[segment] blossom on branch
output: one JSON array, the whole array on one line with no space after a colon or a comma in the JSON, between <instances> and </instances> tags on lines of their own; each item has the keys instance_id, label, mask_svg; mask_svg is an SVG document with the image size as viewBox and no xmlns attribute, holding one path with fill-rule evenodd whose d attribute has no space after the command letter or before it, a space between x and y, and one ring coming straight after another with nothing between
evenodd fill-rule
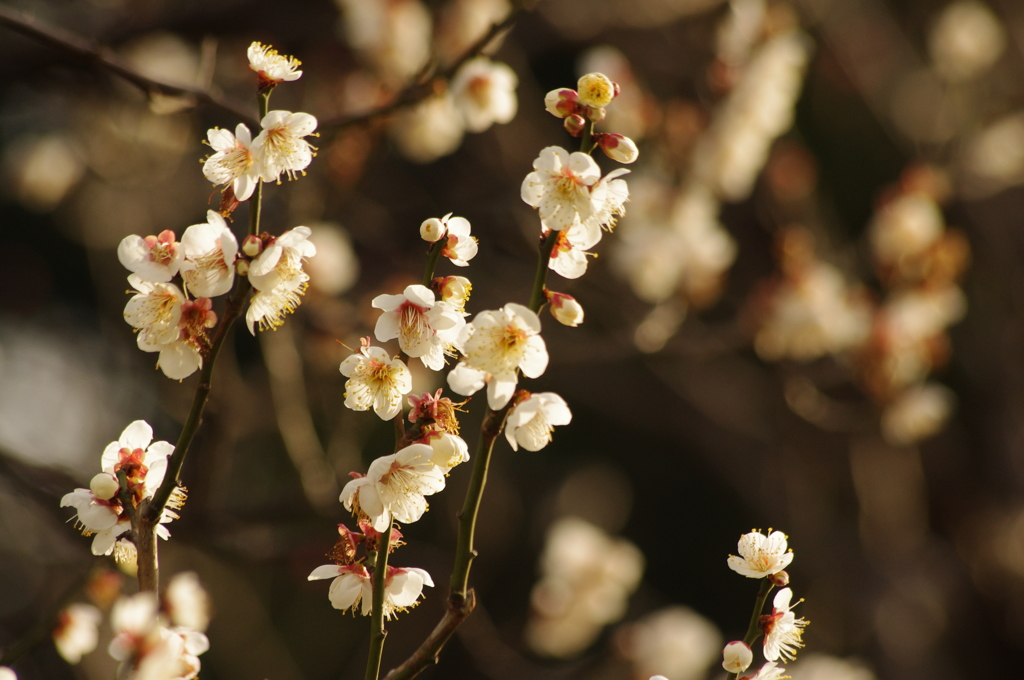
<instances>
[{"instance_id":1,"label":"blossom on branch","mask_svg":"<svg viewBox=\"0 0 1024 680\"><path fill-rule=\"evenodd\" d=\"M299 60L291 56L280 55L274 48L254 41L248 48L247 53L250 69L258 73L260 89L274 86L283 81L295 81L304 73L297 68L302 64Z\"/></svg>"},{"instance_id":2,"label":"blossom on branch","mask_svg":"<svg viewBox=\"0 0 1024 680\"><path fill-rule=\"evenodd\" d=\"M420 359L424 366L433 370L441 370L445 365L444 354L454 344L465 324L465 318L447 302L435 300L434 292L421 284L407 286L401 295L379 295L372 300L372 306L383 311L375 326L375 337L382 342L397 338L401 348L408 356Z\"/></svg>"},{"instance_id":3,"label":"blossom on branch","mask_svg":"<svg viewBox=\"0 0 1024 680\"><path fill-rule=\"evenodd\" d=\"M572 415L564 399L553 392L531 394L516 404L508 416L505 429L506 438L514 451L520 446L530 451L538 451L551 442L554 425L567 425L571 421Z\"/></svg>"},{"instance_id":4,"label":"blossom on branch","mask_svg":"<svg viewBox=\"0 0 1024 680\"><path fill-rule=\"evenodd\" d=\"M227 130L216 128L209 129L207 133L209 146L216 152L204 161L203 173L206 178L215 185L224 185L231 184L235 199L239 201L244 201L251 197L261 176L261 166L257 161L253 151L251 133L246 125L239 123L236 127L234 134Z\"/></svg>"},{"instance_id":5,"label":"blossom on branch","mask_svg":"<svg viewBox=\"0 0 1024 680\"><path fill-rule=\"evenodd\" d=\"M798 649L804 646L802 639L803 628L809 623L804 619L796 617L792 611L790 603L792 595L791 589L785 588L778 592L774 599L772 614L761 616L761 626L764 632L764 656L769 661L776 661L781 657L788 660L794 659Z\"/></svg>"},{"instance_id":6,"label":"blossom on branch","mask_svg":"<svg viewBox=\"0 0 1024 680\"><path fill-rule=\"evenodd\" d=\"M311 572L306 580L334 579L329 590L329 598L334 608L344 611L360 609L361 615L368 616L372 613L372 584L371 575L362 564L346 565L332 565L319 566ZM424 586L434 586L432 579L425 570L417 568L399 568L388 565L385 582L384 609L383 614L385 619L394 618L396 612L404 611L415 606L418 602Z\"/></svg>"},{"instance_id":7,"label":"blossom on branch","mask_svg":"<svg viewBox=\"0 0 1024 680\"><path fill-rule=\"evenodd\" d=\"M766 536L758 531L754 531L743 535L739 540L738 545L739 556L729 556L727 565L734 571L749 578L760 578L777 573L785 569L792 561L794 556L792 550L788 548L786 535L780 531L775 531Z\"/></svg>"},{"instance_id":8,"label":"blossom on branch","mask_svg":"<svg viewBox=\"0 0 1024 680\"><path fill-rule=\"evenodd\" d=\"M384 349L363 345L358 353L351 355L340 364L340 372L350 379L345 384L345 406L356 411L364 411L372 409L383 420L390 420L402 412L402 396L410 393L412 388L411 372L399 358L392 359Z\"/></svg>"},{"instance_id":9,"label":"blossom on branch","mask_svg":"<svg viewBox=\"0 0 1024 680\"><path fill-rule=\"evenodd\" d=\"M534 171L526 176L521 187L521 199L529 205L538 209L544 228L558 231L566 229L590 217L602 207L607 189L603 186L595 186L601 176L600 169L592 157L585 153L577 152L570 153L559 147L546 147L533 162Z\"/></svg>"},{"instance_id":10,"label":"blossom on branch","mask_svg":"<svg viewBox=\"0 0 1024 680\"><path fill-rule=\"evenodd\" d=\"M122 265L143 281L158 283L169 282L178 273L183 257L183 253L173 231L165 230L158 235L143 238L137 235L131 235L124 238L120 243L117 250L118 258Z\"/></svg>"},{"instance_id":11,"label":"blossom on branch","mask_svg":"<svg viewBox=\"0 0 1024 680\"><path fill-rule=\"evenodd\" d=\"M277 328L283 323L283 318L297 307L308 284L309 276L303 271L302 264L316 253L316 247L308 240L312 230L304 226L299 226L275 238L270 238L249 266L248 277L251 284L256 291L246 315L246 322L251 333L255 335L255 325L259 322L260 329Z\"/></svg>"},{"instance_id":12,"label":"blossom on branch","mask_svg":"<svg viewBox=\"0 0 1024 680\"><path fill-rule=\"evenodd\" d=\"M412 444L393 454L379 458L371 463L365 476L357 477L346 484L339 499L347 509L368 520L376 531L384 532L393 520L406 523L417 522L428 507L425 496L436 493L445 487L444 472L432 463L434 452L432 448L424 444Z\"/></svg>"},{"instance_id":13,"label":"blossom on branch","mask_svg":"<svg viewBox=\"0 0 1024 680\"><path fill-rule=\"evenodd\" d=\"M303 138L313 134L317 126L316 117L306 113L275 110L268 113L261 121L262 131L252 143L253 153L260 169L262 180L268 182L275 181L279 182L280 174L286 174L289 179L294 179L297 173L303 173L313 158L315 149Z\"/></svg>"},{"instance_id":14,"label":"blossom on branch","mask_svg":"<svg viewBox=\"0 0 1024 680\"><path fill-rule=\"evenodd\" d=\"M182 236L181 247L184 254L184 260L180 268L186 289L193 295L201 297L215 297L229 292L233 286L235 270L234 261L238 251L238 244L236 238L222 216L211 209L207 214L207 222L188 227Z\"/></svg>"},{"instance_id":15,"label":"blossom on branch","mask_svg":"<svg viewBox=\"0 0 1024 680\"><path fill-rule=\"evenodd\" d=\"M484 57L477 57L463 64L452 80L450 87L455 102L464 119L467 130L476 133L485 131L495 123L504 124L509 122L514 118L517 110L516 88L519 80L513 70L505 64L491 61Z\"/></svg>"},{"instance_id":16,"label":"blossom on branch","mask_svg":"<svg viewBox=\"0 0 1024 680\"><path fill-rule=\"evenodd\" d=\"M448 384L458 394L470 396L487 385L488 405L495 410L504 407L512 397L518 381L518 370L528 377L535 378L543 374L549 361L546 346L540 335L541 326L539 318L533 311L515 303L508 303L500 310L480 312L463 330L456 345L465 357L447 376Z\"/></svg>"}]
</instances>

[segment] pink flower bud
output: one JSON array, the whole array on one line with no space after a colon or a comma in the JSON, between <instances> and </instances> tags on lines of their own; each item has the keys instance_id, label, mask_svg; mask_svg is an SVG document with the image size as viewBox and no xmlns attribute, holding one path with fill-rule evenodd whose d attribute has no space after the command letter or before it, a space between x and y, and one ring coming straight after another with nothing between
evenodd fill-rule
<instances>
[{"instance_id":1,"label":"pink flower bud","mask_svg":"<svg viewBox=\"0 0 1024 680\"><path fill-rule=\"evenodd\" d=\"M242 259L238 259L235 264L236 273L240 276L247 276L249 269L249 261Z\"/></svg>"},{"instance_id":2,"label":"pink flower bud","mask_svg":"<svg viewBox=\"0 0 1024 680\"><path fill-rule=\"evenodd\" d=\"M583 321L584 315L584 311L581 305L572 296L561 293L554 293L548 292L548 298L550 305L550 312L555 319L564 325L572 327L576 327Z\"/></svg>"},{"instance_id":3,"label":"pink flower bud","mask_svg":"<svg viewBox=\"0 0 1024 680\"><path fill-rule=\"evenodd\" d=\"M108 500L112 498L119 492L120 486L119 482L115 476L109 473L103 472L94 476L90 482L90 489L96 498L102 500Z\"/></svg>"},{"instance_id":4,"label":"pink flower bud","mask_svg":"<svg viewBox=\"0 0 1024 680\"><path fill-rule=\"evenodd\" d=\"M577 114L573 114L565 118L563 122L564 129L574 137L580 137L588 122L583 117Z\"/></svg>"},{"instance_id":5,"label":"pink flower bud","mask_svg":"<svg viewBox=\"0 0 1024 680\"><path fill-rule=\"evenodd\" d=\"M242 249L243 253L250 257L255 257L261 253L263 248L262 240L257 235L249 235L243 240Z\"/></svg>"},{"instance_id":6,"label":"pink flower bud","mask_svg":"<svg viewBox=\"0 0 1024 680\"><path fill-rule=\"evenodd\" d=\"M441 239L447 231L445 224L439 218L431 218L424 221L420 227L420 235L423 240L428 242L433 243Z\"/></svg>"},{"instance_id":7,"label":"pink flower bud","mask_svg":"<svg viewBox=\"0 0 1024 680\"><path fill-rule=\"evenodd\" d=\"M545 107L548 112L557 117L564 118L578 111L580 107L578 95L576 91L568 88L560 88L549 92L545 97Z\"/></svg>"},{"instance_id":8,"label":"pink flower bud","mask_svg":"<svg viewBox=\"0 0 1024 680\"><path fill-rule=\"evenodd\" d=\"M608 157L621 163L628 164L635 162L638 157L638 150L634 142L629 138L617 133L602 133L596 136L598 144Z\"/></svg>"},{"instance_id":9,"label":"pink flower bud","mask_svg":"<svg viewBox=\"0 0 1024 680\"><path fill-rule=\"evenodd\" d=\"M741 641L732 641L726 645L723 651L723 668L730 673L739 673L747 669L750 665L753 658L751 648Z\"/></svg>"},{"instance_id":10,"label":"pink flower bud","mask_svg":"<svg viewBox=\"0 0 1024 680\"><path fill-rule=\"evenodd\" d=\"M587 118L592 122L600 122L604 120L606 116L606 110L602 107L587 107L585 108Z\"/></svg>"},{"instance_id":11,"label":"pink flower bud","mask_svg":"<svg viewBox=\"0 0 1024 680\"><path fill-rule=\"evenodd\" d=\"M789 583L789 574L783 570L767 576L767 578L772 584L778 587L786 587Z\"/></svg>"}]
</instances>

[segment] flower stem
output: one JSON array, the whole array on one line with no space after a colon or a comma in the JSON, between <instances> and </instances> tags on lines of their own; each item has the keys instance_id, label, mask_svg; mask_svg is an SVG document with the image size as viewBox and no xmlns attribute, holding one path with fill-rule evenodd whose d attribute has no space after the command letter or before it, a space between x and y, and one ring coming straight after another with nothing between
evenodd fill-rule
<instances>
[{"instance_id":1,"label":"flower stem","mask_svg":"<svg viewBox=\"0 0 1024 680\"><path fill-rule=\"evenodd\" d=\"M376 558L372 579L372 606L369 651L365 675L365 680L378 680L383 648L387 633L384 624L384 609L388 555L393 524L393 519L385 531L381 534L378 542Z\"/></svg>"},{"instance_id":2,"label":"flower stem","mask_svg":"<svg viewBox=\"0 0 1024 680\"><path fill-rule=\"evenodd\" d=\"M767 598L774 586L769 578L763 578L756 599L755 604L748 627L747 631L744 637L743 641L749 648L761 636L760 619ZM734 680L738 675L738 673L730 673L727 680Z\"/></svg>"},{"instance_id":3,"label":"flower stem","mask_svg":"<svg viewBox=\"0 0 1024 680\"><path fill-rule=\"evenodd\" d=\"M431 244L427 254L427 260L422 285L429 288L432 280L434 276L434 272L437 262L446 242L446 236Z\"/></svg>"},{"instance_id":4,"label":"flower stem","mask_svg":"<svg viewBox=\"0 0 1024 680\"><path fill-rule=\"evenodd\" d=\"M548 271L551 254L557 240L560 232L551 230L544 238L541 244L538 258L538 262L529 304L529 308L537 314L547 298L544 295L546 276Z\"/></svg>"},{"instance_id":5,"label":"flower stem","mask_svg":"<svg viewBox=\"0 0 1024 680\"><path fill-rule=\"evenodd\" d=\"M262 179L258 179L250 203L250 212L249 235L258 235L261 214L262 188L263 183ZM258 98L260 113L260 122L267 115L269 104L270 90L259 93Z\"/></svg>"},{"instance_id":6,"label":"flower stem","mask_svg":"<svg viewBox=\"0 0 1024 680\"><path fill-rule=\"evenodd\" d=\"M593 135L594 123L589 121L584 127L581 137L580 150L582 153L591 154L596 145L593 143Z\"/></svg>"}]
</instances>

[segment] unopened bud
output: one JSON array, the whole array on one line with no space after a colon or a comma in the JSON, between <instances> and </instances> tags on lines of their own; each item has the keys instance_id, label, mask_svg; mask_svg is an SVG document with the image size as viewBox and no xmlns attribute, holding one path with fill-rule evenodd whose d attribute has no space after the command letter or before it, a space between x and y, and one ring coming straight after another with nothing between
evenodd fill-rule
<instances>
[{"instance_id":1,"label":"unopened bud","mask_svg":"<svg viewBox=\"0 0 1024 680\"><path fill-rule=\"evenodd\" d=\"M430 243L434 243L442 238L448 230L446 226L439 218L431 218L424 221L420 227L420 235L423 240Z\"/></svg>"},{"instance_id":2,"label":"unopened bud","mask_svg":"<svg viewBox=\"0 0 1024 680\"><path fill-rule=\"evenodd\" d=\"M567 132L574 137L580 137L589 122L577 113L564 118L563 125Z\"/></svg>"},{"instance_id":3,"label":"unopened bud","mask_svg":"<svg viewBox=\"0 0 1024 680\"><path fill-rule=\"evenodd\" d=\"M90 488L95 497L102 500L108 500L114 497L120 491L120 485L118 480L112 473L103 472L94 476L90 482Z\"/></svg>"},{"instance_id":4,"label":"unopened bud","mask_svg":"<svg viewBox=\"0 0 1024 680\"><path fill-rule=\"evenodd\" d=\"M550 91L545 97L545 107L548 112L559 118L564 118L578 111L579 107L579 98L577 92L568 88L560 88Z\"/></svg>"},{"instance_id":5,"label":"unopened bud","mask_svg":"<svg viewBox=\"0 0 1024 680\"><path fill-rule=\"evenodd\" d=\"M774 586L781 587L786 587L789 583L789 574L783 570L769 575L766 577Z\"/></svg>"},{"instance_id":6,"label":"unopened bud","mask_svg":"<svg viewBox=\"0 0 1024 680\"><path fill-rule=\"evenodd\" d=\"M587 119L595 123L603 121L606 116L606 110L602 107L587 107L585 110Z\"/></svg>"},{"instance_id":7,"label":"unopened bud","mask_svg":"<svg viewBox=\"0 0 1024 680\"><path fill-rule=\"evenodd\" d=\"M753 656L750 647L741 641L732 641L726 645L723 651L723 668L730 673L738 673L742 672L748 668L752 662Z\"/></svg>"},{"instance_id":8,"label":"unopened bud","mask_svg":"<svg viewBox=\"0 0 1024 680\"><path fill-rule=\"evenodd\" d=\"M556 320L564 325L572 327L576 327L583 322L584 314L584 310L577 300L571 296L563 293L554 293L548 292L548 298L550 305L550 311L552 315Z\"/></svg>"},{"instance_id":9,"label":"unopened bud","mask_svg":"<svg viewBox=\"0 0 1024 680\"><path fill-rule=\"evenodd\" d=\"M472 289L472 285L468 278L460 276L449 276L434 279L432 287L442 300L450 304L460 313L465 311L465 306L468 301Z\"/></svg>"},{"instance_id":10,"label":"unopened bud","mask_svg":"<svg viewBox=\"0 0 1024 680\"><path fill-rule=\"evenodd\" d=\"M579 100L584 105L596 108L604 107L612 101L618 92L617 85L602 73L591 73L583 76L579 79L577 88Z\"/></svg>"},{"instance_id":11,"label":"unopened bud","mask_svg":"<svg viewBox=\"0 0 1024 680\"><path fill-rule=\"evenodd\" d=\"M249 234L243 241L242 248L243 253L250 257L255 257L260 254L263 248L263 244L261 239L258 236Z\"/></svg>"},{"instance_id":12,"label":"unopened bud","mask_svg":"<svg viewBox=\"0 0 1024 680\"><path fill-rule=\"evenodd\" d=\"M603 133L598 136L598 144L608 157L621 163L628 164L635 162L638 157L638 150L635 143L629 138L617 133Z\"/></svg>"},{"instance_id":13,"label":"unopened bud","mask_svg":"<svg viewBox=\"0 0 1024 680\"><path fill-rule=\"evenodd\" d=\"M249 261L242 259L238 259L235 264L236 271L239 276L247 276L249 269Z\"/></svg>"}]
</instances>

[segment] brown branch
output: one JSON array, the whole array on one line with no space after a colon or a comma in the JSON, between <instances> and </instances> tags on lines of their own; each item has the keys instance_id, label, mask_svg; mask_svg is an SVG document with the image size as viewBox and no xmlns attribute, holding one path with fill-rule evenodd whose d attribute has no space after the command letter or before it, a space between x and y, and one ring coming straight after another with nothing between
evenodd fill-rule
<instances>
[{"instance_id":1,"label":"brown branch","mask_svg":"<svg viewBox=\"0 0 1024 680\"><path fill-rule=\"evenodd\" d=\"M200 104L229 114L254 129L259 129L259 122L239 107L207 89L171 84L153 79L140 74L113 54L108 48L98 45L62 29L48 25L31 15L0 4L0 24L31 39L82 59L114 74L149 95L156 94L189 98L193 104Z\"/></svg>"},{"instance_id":2,"label":"brown branch","mask_svg":"<svg viewBox=\"0 0 1024 680\"><path fill-rule=\"evenodd\" d=\"M463 598L455 592L450 595L448 602L448 607L440 622L413 654L397 667L389 672L384 680L406 680L414 677L431 665L437 663L440 651L456 630L474 609L476 604L474 591L470 589Z\"/></svg>"},{"instance_id":3,"label":"brown branch","mask_svg":"<svg viewBox=\"0 0 1024 680\"><path fill-rule=\"evenodd\" d=\"M526 11L525 2L516 2L505 18L497 22L450 65L429 75L430 69L426 69L395 95L390 103L361 114L342 116L322 121L319 127L321 131L332 129L342 130L351 126L368 124L416 104L443 90L454 75L466 62L482 53L493 40L503 33L509 30L522 13Z\"/></svg>"}]
</instances>

